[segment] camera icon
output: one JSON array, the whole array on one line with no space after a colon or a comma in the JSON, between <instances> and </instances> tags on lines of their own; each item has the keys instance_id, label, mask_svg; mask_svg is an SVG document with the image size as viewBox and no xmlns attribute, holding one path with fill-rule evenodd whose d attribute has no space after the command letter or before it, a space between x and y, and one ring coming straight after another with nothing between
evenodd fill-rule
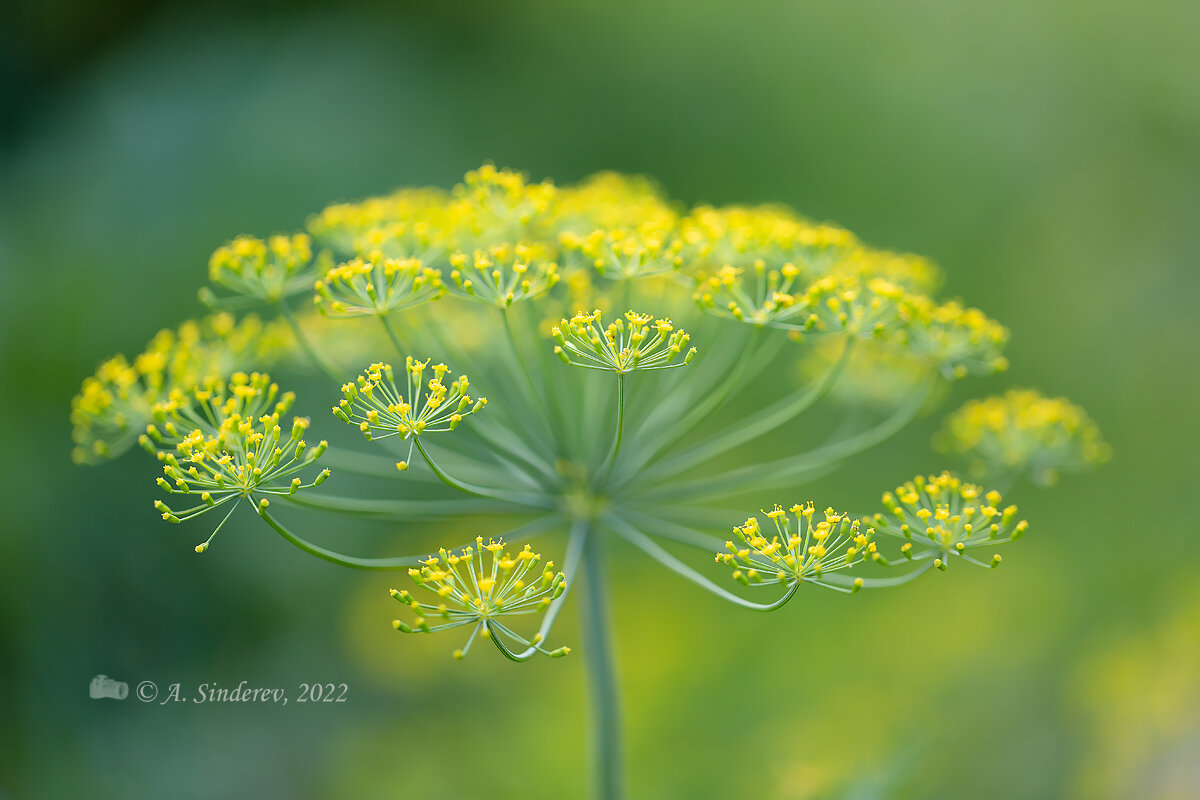
<instances>
[{"instance_id":1,"label":"camera icon","mask_svg":"<svg viewBox=\"0 0 1200 800\"><path fill-rule=\"evenodd\" d=\"M122 700L128 696L129 688L127 683L111 679L101 673L92 678L89 687L89 694L92 699L108 698Z\"/></svg>"}]
</instances>

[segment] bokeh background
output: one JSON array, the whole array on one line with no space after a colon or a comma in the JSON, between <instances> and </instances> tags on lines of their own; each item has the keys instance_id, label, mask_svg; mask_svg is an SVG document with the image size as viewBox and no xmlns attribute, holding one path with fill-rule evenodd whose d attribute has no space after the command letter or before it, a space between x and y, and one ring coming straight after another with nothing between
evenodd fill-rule
<instances>
[{"instance_id":1,"label":"bokeh background","mask_svg":"<svg viewBox=\"0 0 1200 800\"><path fill-rule=\"evenodd\" d=\"M995 573L962 569L852 602L828 592L764 617L738 612L618 550L628 564L616 611L634 798L999 797L1200 797L1200 597L1195 503L1200 496L1197 226L1200 222L1200 5L1183 0L962 3L955 0L850 0L834 3L588 0L574 2L267 4L252 13L228 4L56 0L11 8L0 34L0 705L0 797L23 798L581 797L585 788L582 661L506 664L486 653L454 665L442 642L395 638L383 592L392 579L341 572L285 546L253 519L240 521L203 559L190 552L197 533L163 525L152 510L154 464L135 453L99 470L71 465L67 407L82 378L112 352L138 352L153 333L201 310L195 298L210 250L235 234L293 229L322 205L411 184L448 185L486 158L564 183L604 168L651 174L685 202L782 202L849 227L872 244L929 254L947 269L947 287L1013 328L1008 375L957 384L946 405L1018 384L1068 396L1091 411L1115 449L1109 466L1046 491L1020 484L1013 495L1034 528ZM287 686L316 681L350 684L349 702L339 706L170 707L88 700L88 681L99 672L121 680ZM928 444L938 413L798 494L861 508L911 474L943 466Z\"/></svg>"}]
</instances>

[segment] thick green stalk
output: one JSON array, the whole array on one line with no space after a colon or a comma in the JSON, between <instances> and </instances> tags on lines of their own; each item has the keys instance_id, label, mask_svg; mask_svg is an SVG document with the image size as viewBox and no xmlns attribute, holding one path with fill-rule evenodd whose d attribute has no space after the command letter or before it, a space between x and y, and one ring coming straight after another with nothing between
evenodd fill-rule
<instances>
[{"instance_id":1,"label":"thick green stalk","mask_svg":"<svg viewBox=\"0 0 1200 800\"><path fill-rule=\"evenodd\" d=\"M360 569L396 569L412 567L418 564L421 556L416 556L393 558L364 558L348 556L332 551L309 542L296 535L276 520L265 508L256 507L260 516L285 539L303 551L335 564Z\"/></svg>"},{"instance_id":2,"label":"thick green stalk","mask_svg":"<svg viewBox=\"0 0 1200 800\"><path fill-rule=\"evenodd\" d=\"M430 468L443 482L452 487L466 493L478 496L501 500L519 505L527 505L542 508L548 508L552 506L544 495L512 490L503 490L479 486L465 481L461 481L447 474L432 458L423 445L419 436L413 438L418 450Z\"/></svg>"},{"instance_id":3,"label":"thick green stalk","mask_svg":"<svg viewBox=\"0 0 1200 800\"><path fill-rule=\"evenodd\" d=\"M614 656L605 543L601 533L592 526L586 533L583 558L584 583L581 607L581 628L582 648L588 685L592 736L591 742L592 760L593 800L622 800L625 796L621 711Z\"/></svg>"}]
</instances>

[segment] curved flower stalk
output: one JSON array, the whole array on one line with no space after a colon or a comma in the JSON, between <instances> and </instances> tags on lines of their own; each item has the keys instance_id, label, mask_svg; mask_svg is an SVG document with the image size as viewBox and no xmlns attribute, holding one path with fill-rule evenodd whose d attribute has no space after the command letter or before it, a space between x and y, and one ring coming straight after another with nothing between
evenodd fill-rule
<instances>
[{"instance_id":1,"label":"curved flower stalk","mask_svg":"<svg viewBox=\"0 0 1200 800\"><path fill-rule=\"evenodd\" d=\"M973 473L987 477L998 477L988 473L1001 472L1010 479L1027 471L1035 484L1041 486L1053 485L1062 471L1078 471L1107 462L1111 455L1111 448L1104 440L1098 428L1083 409L1064 398L1049 398L1032 389L1013 389L1002 395L969 401L948 417L934 443L941 452L967 456Z\"/></svg>"},{"instance_id":2,"label":"curved flower stalk","mask_svg":"<svg viewBox=\"0 0 1200 800\"><path fill-rule=\"evenodd\" d=\"M528 545L514 555L504 551L505 541L477 537L475 547L468 546L456 553L441 549L438 555L422 559L420 568L409 569L409 574L417 585L437 596L437 603L419 601L407 590L390 589L391 596L414 611L415 618L411 624L398 619L393 621L393 628L403 633L431 633L467 627L472 628L465 645L452 653L455 659L462 659L478 637L491 641L504 656L515 661L524 661L536 653L555 658L569 654L572 648L564 646L549 651L541 645L543 636L537 632L527 639L513 630L504 619L545 612L566 590L565 574L554 571L553 561L541 566L541 556Z\"/></svg>"},{"instance_id":3,"label":"curved flower stalk","mask_svg":"<svg viewBox=\"0 0 1200 800\"><path fill-rule=\"evenodd\" d=\"M308 220L308 233L287 237L287 247L236 239L217 260L215 279L248 301L272 301L295 335L286 348L309 356L279 366L331 375L326 402L379 450L365 453L351 446L305 447L306 420L283 422L294 401L261 372L269 354L220 317L222 333L168 334L139 359L113 361L86 383L71 413L82 461L115 455L145 431L144 445L163 459L165 491L191 497L189 509L160 511L181 521L244 498L282 539L311 556L356 569L414 569L423 589L394 595L417 614L398 630L462 628L464 653L482 636L515 661L567 652L545 646L572 593L580 610L580 644L592 705L596 797L623 797L621 730L606 568L608 541L619 537L668 570L738 607L768 612L799 596L805 583L845 592L898 586L956 558L991 567L974 552L1018 538L1027 528L997 496L947 475L915 480L888 497L885 513L864 521L805 505L773 509L738 526L732 538L714 536L774 491L791 491L902 430L955 378L1003 369L1007 329L978 310L935 296L941 273L923 258L870 248L841 227L811 222L782 206L679 208L643 179L604 174L564 189L486 164L450 191L414 189L329 208ZM1077 460L1099 460L1095 433L1061 409L1031 400L967 410L948 425L947 447L986 464L990 474L1071 469ZM290 518L316 513L459 529L468 515L497 526L468 550L362 557L337 552L298 535ZM564 573L581 584L575 591L526 550L507 556L499 543L544 535L562 543ZM317 488L327 465L383 494L339 496ZM301 275L323 313L300 325L286 299ZM398 377L379 352L389 345L365 317L379 317L405 363ZM343 364L371 364L357 379L325 365L305 335ZM848 402L805 428L806 412L831 400ZM452 375L444 360L489 388L488 412L463 374ZM516 614L540 620L532 633L509 624ZM722 581L703 562L714 554L729 572ZM762 594L761 585L779 594L761 601L738 593ZM639 391L625 391L634 372Z\"/></svg>"},{"instance_id":4,"label":"curved flower stalk","mask_svg":"<svg viewBox=\"0 0 1200 800\"><path fill-rule=\"evenodd\" d=\"M953 556L979 566L995 568L1003 558L997 553L987 562L979 561L968 554L969 550L1015 541L1023 536L1028 529L1027 521L1016 519L1017 506L1001 507L1002 497L998 491L985 491L982 487L962 481L948 472L939 475L919 476L882 496L886 514L877 513L869 521L877 532L904 541L900 549L904 558L915 561L932 559L933 567L945 571Z\"/></svg>"}]
</instances>

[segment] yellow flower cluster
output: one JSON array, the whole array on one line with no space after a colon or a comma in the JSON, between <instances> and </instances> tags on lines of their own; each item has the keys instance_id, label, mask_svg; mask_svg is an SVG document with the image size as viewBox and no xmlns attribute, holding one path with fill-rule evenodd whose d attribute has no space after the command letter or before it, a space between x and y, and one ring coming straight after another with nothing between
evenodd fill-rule
<instances>
[{"instance_id":1,"label":"yellow flower cluster","mask_svg":"<svg viewBox=\"0 0 1200 800\"><path fill-rule=\"evenodd\" d=\"M512 243L524 240L542 240L550 238L557 191L552 182L530 183L522 173L487 164L465 174L463 182L454 188L448 210L447 224L452 228L455 240L461 243L473 242L469 249L485 248L495 244Z\"/></svg>"},{"instance_id":2,"label":"yellow flower cluster","mask_svg":"<svg viewBox=\"0 0 1200 800\"><path fill-rule=\"evenodd\" d=\"M1009 337L1008 329L977 309L964 307L958 300L940 304L923 296L910 296L905 308L904 341L910 352L937 365L946 377L956 379L970 374L999 372L1007 369L1008 361L1001 353Z\"/></svg>"},{"instance_id":3,"label":"yellow flower cluster","mask_svg":"<svg viewBox=\"0 0 1200 800\"><path fill-rule=\"evenodd\" d=\"M681 239L672 238L662 229L652 224L644 224L632 229L615 228L605 230L599 229L584 237L566 231L559 238L566 253L577 253L592 265L601 276L619 279L627 279L651 277L679 270L683 264L683 243Z\"/></svg>"},{"instance_id":4,"label":"yellow flower cluster","mask_svg":"<svg viewBox=\"0 0 1200 800\"><path fill-rule=\"evenodd\" d=\"M903 288L906 292L927 295L939 288L942 282L942 271L932 262L920 256L909 254L901 254L859 247L844 254L831 268L831 275L857 277L861 279L880 278Z\"/></svg>"},{"instance_id":5,"label":"yellow flower cluster","mask_svg":"<svg viewBox=\"0 0 1200 800\"><path fill-rule=\"evenodd\" d=\"M746 268L761 260L768 269L780 269L787 263L799 270L803 281L807 282L827 273L843 255L859 246L856 238L851 232L833 225L813 223L798 216L787 207L767 205L754 207L736 206L721 208L699 206L680 222L681 237L694 251L696 267L701 273L727 266Z\"/></svg>"},{"instance_id":6,"label":"yellow flower cluster","mask_svg":"<svg viewBox=\"0 0 1200 800\"><path fill-rule=\"evenodd\" d=\"M597 230L620 229L632 230L644 225L649 229L670 230L676 225L679 216L675 209L664 199L658 187L647 178L610 172L601 172L586 178L577 185L558 188L555 197L555 216L560 230L579 236L585 236Z\"/></svg>"},{"instance_id":7,"label":"yellow flower cluster","mask_svg":"<svg viewBox=\"0 0 1200 800\"><path fill-rule=\"evenodd\" d=\"M150 426L141 442L153 451L155 444L171 449L157 450L165 475L158 480L160 488L172 494L198 495L201 503L191 508L175 511L160 500L154 504L165 520L178 523L242 498L251 499L253 494L293 495L299 489L319 485L330 475L328 470L321 471L307 486L295 474L314 463L328 447L324 440L310 450L302 437L309 424L308 418L293 418L288 438L282 438L281 418L293 401L293 394L279 395L278 386L265 374L236 373L227 386L208 382L185 397L178 393L155 410L158 423ZM207 541L196 548L199 553L208 548ZM261 497L260 505L269 502Z\"/></svg>"},{"instance_id":8,"label":"yellow flower cluster","mask_svg":"<svg viewBox=\"0 0 1200 800\"><path fill-rule=\"evenodd\" d=\"M379 250L374 250L365 258L355 258L329 270L315 285L315 304L322 314L333 317L381 316L420 305L440 297L446 292L440 271L424 266L422 260L415 258L388 258Z\"/></svg>"},{"instance_id":9,"label":"yellow flower cluster","mask_svg":"<svg viewBox=\"0 0 1200 800\"><path fill-rule=\"evenodd\" d=\"M317 243L344 255L380 249L390 257L420 257L427 251L438 247L444 230L448 195L444 190L433 188L401 189L390 196L370 198L358 203L343 203L330 206L308 220L307 229Z\"/></svg>"},{"instance_id":10,"label":"yellow flower cluster","mask_svg":"<svg viewBox=\"0 0 1200 800\"><path fill-rule=\"evenodd\" d=\"M515 303L543 296L559 282L558 264L544 258L546 247L519 242L515 246L505 243L493 245L486 249L476 249L471 254L456 252L449 257L450 279L461 295L506 309Z\"/></svg>"},{"instance_id":11,"label":"yellow flower cluster","mask_svg":"<svg viewBox=\"0 0 1200 800\"><path fill-rule=\"evenodd\" d=\"M1002 395L970 401L948 417L935 442L943 452L967 455L972 461L972 471L985 473L990 469L1014 473L1029 470L1034 481L1041 485L1053 484L1061 470L1077 470L1104 463L1112 453L1096 425L1083 409L1064 398L1049 398L1032 389L1013 389Z\"/></svg>"},{"instance_id":12,"label":"yellow flower cluster","mask_svg":"<svg viewBox=\"0 0 1200 800\"><path fill-rule=\"evenodd\" d=\"M715 561L733 568L732 577L745 586L782 584L788 586L804 582L820 583L823 575L849 568L878 556L872 529L828 507L822 518L814 522L814 505L810 503L793 505L786 513L780 505L761 513L770 519L774 530L764 533L757 517L751 517L733 531L737 540L726 541L726 552L716 554ZM851 585L855 592L864 585L859 579Z\"/></svg>"},{"instance_id":13,"label":"yellow flower cluster","mask_svg":"<svg viewBox=\"0 0 1200 800\"><path fill-rule=\"evenodd\" d=\"M602 327L600 309L588 313L581 312L553 327L550 334L556 343L554 352L564 363L623 374L637 370L659 370L683 366L691 362L697 352L694 347L683 353L690 337L685 331L674 329L670 319L655 319L652 315L629 311L606 327Z\"/></svg>"},{"instance_id":14,"label":"yellow flower cluster","mask_svg":"<svg viewBox=\"0 0 1200 800\"><path fill-rule=\"evenodd\" d=\"M473 628L464 647L452 653L456 659L462 659L478 636L490 640L508 657L517 657L526 648L554 657L568 655L570 647L547 650L541 647L540 634L527 639L511 629L502 618L529 615L545 611L566 589L565 574L554 571L552 562L541 563L541 556L526 545L514 555L504 551L505 541L477 538L475 547L468 546L457 552L442 551L421 561L421 567L408 570L416 584L437 596L437 602L421 602L406 590L390 589L392 597L412 610L416 616L412 625L396 619L392 626L403 633L430 633L469 626Z\"/></svg>"},{"instance_id":15,"label":"yellow flower cluster","mask_svg":"<svg viewBox=\"0 0 1200 800\"><path fill-rule=\"evenodd\" d=\"M444 380L451 370L443 363L429 367L430 359L421 361L410 356L406 358L407 391L402 393L395 383L393 368L387 363L372 363L358 379L342 386L343 398L332 412L341 420L357 427L369 441L399 436L406 440L425 433L454 430L464 418L482 409L488 401L483 396L474 401L467 392L469 385L467 376L461 375L446 387ZM433 375L426 382L424 373L428 368ZM400 470L406 469L405 461L399 463Z\"/></svg>"},{"instance_id":16,"label":"yellow flower cluster","mask_svg":"<svg viewBox=\"0 0 1200 800\"><path fill-rule=\"evenodd\" d=\"M386 197L333 206L310 220L309 229L318 242L347 257L379 250L385 257L421 259L423 268L439 270L450 291L505 308L528 298L548 298L547 308L562 314L561 297L551 291L560 280L572 289L568 310L611 305L589 278L595 275L625 281L658 276L690 288L698 305L709 313L753 325L781 328L794 333L849 333L862 338L884 338L939 368L948 378L1004 368L1005 328L979 312L956 302L939 303L928 296L941 282L940 270L925 258L869 248L843 227L809 221L783 206L699 206L688 211L676 210L647 179L603 173L561 190L548 181L532 182L519 173L484 164L449 193L433 190L408 190Z\"/></svg>"},{"instance_id":17,"label":"yellow flower cluster","mask_svg":"<svg viewBox=\"0 0 1200 800\"><path fill-rule=\"evenodd\" d=\"M162 330L148 344L146 350L131 361L119 355L101 364L94 375L84 380L79 394L73 399L71 417L75 447L72 458L78 463L93 463L120 455L142 434L152 415L155 404L168 398L172 392L189 390L206 378L223 375L244 362L266 363L274 359L289 343L289 336L280 325L264 326L257 317L249 316L238 322L228 313L219 313L197 321L186 322L175 331Z\"/></svg>"},{"instance_id":18,"label":"yellow flower cluster","mask_svg":"<svg viewBox=\"0 0 1200 800\"><path fill-rule=\"evenodd\" d=\"M882 501L887 513L878 513L864 523L870 523L878 533L903 540L900 553L907 559L933 558L935 567L945 570L950 556L958 556L979 566L996 567L1002 558L996 554L987 564L968 556L967 550L1018 540L1027 531L1028 522L1016 520L1017 506L1001 507L1002 497L998 491L986 491L980 486L964 482L945 471L939 475L919 476L883 496Z\"/></svg>"},{"instance_id":19,"label":"yellow flower cluster","mask_svg":"<svg viewBox=\"0 0 1200 800\"><path fill-rule=\"evenodd\" d=\"M789 262L777 270L767 269L763 260L757 260L749 271L726 265L702 283L693 296L701 308L714 314L758 326L769 326L791 331L798 336L807 333L845 333L862 338L879 338L899 327L904 318L907 295L901 287L881 278L864 279L855 275L821 277L801 290L796 288L800 270Z\"/></svg>"},{"instance_id":20,"label":"yellow flower cluster","mask_svg":"<svg viewBox=\"0 0 1200 800\"><path fill-rule=\"evenodd\" d=\"M301 233L292 235L274 235L265 240L249 236L240 236L215 251L210 258L209 275L211 282L230 290L237 296L251 297L269 303L277 302L285 297L309 287L314 267L310 236Z\"/></svg>"},{"instance_id":21,"label":"yellow flower cluster","mask_svg":"<svg viewBox=\"0 0 1200 800\"><path fill-rule=\"evenodd\" d=\"M265 415L283 416L290 409L296 397L293 392L280 393L278 385L265 373L234 372L227 381L211 376L203 378L189 392L179 388L172 389L164 399L154 404L152 411L152 422L146 426L145 432L138 440L140 445L153 454L162 447L175 448L192 430L200 430L207 434L216 433L220 425L229 418L253 420Z\"/></svg>"}]
</instances>

